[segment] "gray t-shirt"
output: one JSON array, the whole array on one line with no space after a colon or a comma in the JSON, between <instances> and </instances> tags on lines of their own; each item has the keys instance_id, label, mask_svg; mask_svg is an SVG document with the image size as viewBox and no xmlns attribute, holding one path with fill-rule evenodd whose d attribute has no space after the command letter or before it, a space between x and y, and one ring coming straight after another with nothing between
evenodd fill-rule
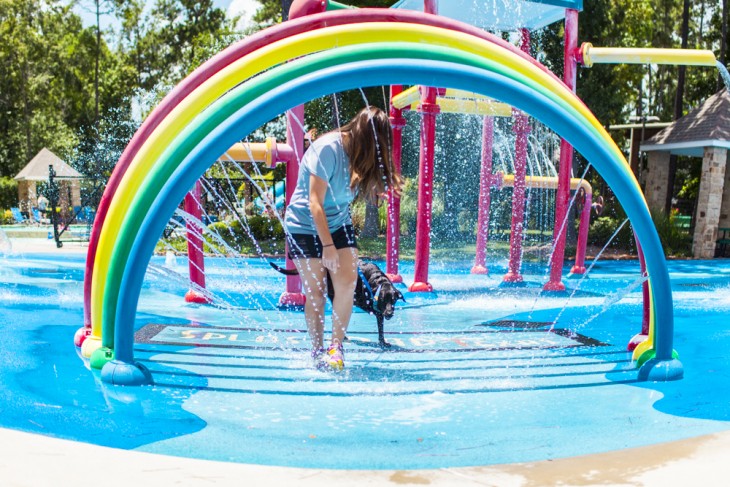
<instances>
[{"instance_id":1,"label":"gray t-shirt","mask_svg":"<svg viewBox=\"0 0 730 487\"><path fill-rule=\"evenodd\" d=\"M297 184L286 211L285 220L286 227L289 233L307 234L316 235L317 233L312 217L309 203L310 175L315 175L327 181L328 185L323 206L330 231L334 231L347 224L351 224L349 206L355 196L350 188L350 174L349 159L344 150L340 133L334 132L326 134L314 141L303 157L299 168Z\"/></svg>"}]
</instances>

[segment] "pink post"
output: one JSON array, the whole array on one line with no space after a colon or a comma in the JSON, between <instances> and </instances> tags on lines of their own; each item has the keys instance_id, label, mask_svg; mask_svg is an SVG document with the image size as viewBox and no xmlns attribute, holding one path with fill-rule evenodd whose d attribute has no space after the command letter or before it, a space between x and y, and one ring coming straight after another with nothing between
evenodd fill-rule
<instances>
[{"instance_id":1,"label":"pink post","mask_svg":"<svg viewBox=\"0 0 730 487\"><path fill-rule=\"evenodd\" d=\"M415 254L414 281L408 289L412 292L430 292L433 288L428 282L428 272L430 253L430 236L432 211L435 132L436 116L440 110L437 104L437 89L432 87L422 87L422 96L419 110L422 115L420 137L419 175L418 206L416 242ZM424 0L424 12L430 14L438 14L438 0Z\"/></svg>"},{"instance_id":2,"label":"pink post","mask_svg":"<svg viewBox=\"0 0 730 487\"><path fill-rule=\"evenodd\" d=\"M524 229L526 178L527 146L527 135L530 131L529 124L529 118L523 114L516 114L513 129L516 134L515 153L515 171L512 200L512 215L508 272L503 278L504 283L519 283L524 280L520 272L521 266L523 234Z\"/></svg>"},{"instance_id":3,"label":"pink post","mask_svg":"<svg viewBox=\"0 0 730 487\"><path fill-rule=\"evenodd\" d=\"M285 200L287 206L296 187L299 167L304 149L304 134L303 130L304 116L304 105L300 105L287 112L287 144L294 150L294 157L287 163L286 178L286 195ZM280 296L278 304L281 307L300 307L304 305L305 301L305 297L301 290L301 281L298 275L286 276L286 291ZM288 257L289 245L287 241L286 246L287 255L285 263L285 269L295 269L293 262Z\"/></svg>"},{"instance_id":4,"label":"pink post","mask_svg":"<svg viewBox=\"0 0 730 487\"><path fill-rule=\"evenodd\" d=\"M439 112L439 107L436 103L437 92L435 88L429 87L423 87L422 99L419 109L422 115L420 139L419 179L417 226L415 256L414 281L408 289L412 292L430 292L433 288L428 282L428 272L430 253L430 239L432 208L435 134L436 116Z\"/></svg>"},{"instance_id":5,"label":"pink post","mask_svg":"<svg viewBox=\"0 0 730 487\"><path fill-rule=\"evenodd\" d=\"M488 269L486 266L486 251L488 239L490 202L490 188L492 184L492 159L494 123L493 117L486 115L483 119L482 145L480 179L480 187L477 232L475 263L471 270L471 274L480 274L484 275L488 274Z\"/></svg>"},{"instance_id":6,"label":"pink post","mask_svg":"<svg viewBox=\"0 0 730 487\"><path fill-rule=\"evenodd\" d=\"M516 113L514 117L514 124L513 129L516 135L514 164L515 168L512 202L512 215L508 272L502 280L506 283L521 283L523 278L520 272L522 255L522 247L524 224L527 153L527 136L530 131L529 118L521 113ZM521 29L522 39L521 49L529 54L530 38L529 29Z\"/></svg>"},{"instance_id":7,"label":"pink post","mask_svg":"<svg viewBox=\"0 0 730 487\"><path fill-rule=\"evenodd\" d=\"M631 338L627 346L627 351L632 351L642 342L648 338L650 322L650 299L649 284L647 280L642 283L643 310L642 317L642 328L640 333ZM639 241L634 235L637 245L637 249L640 265L641 277L647 277L647 271L643 251Z\"/></svg>"},{"instance_id":8,"label":"pink post","mask_svg":"<svg viewBox=\"0 0 730 487\"><path fill-rule=\"evenodd\" d=\"M590 222L590 218L592 207L592 192L586 192L585 196L585 200L581 214L578 239L576 253L576 260L571 272L573 274L580 275L585 274L586 270L585 265L585 258L587 246L587 241Z\"/></svg>"},{"instance_id":9,"label":"pink post","mask_svg":"<svg viewBox=\"0 0 730 487\"><path fill-rule=\"evenodd\" d=\"M555 225L554 229L552 258L549 281L542 288L547 291L565 291L565 286L562 282L562 271L568 222L565 222L570 194L570 183L573 155L573 148L563 139L561 139L558 187L556 197ZM578 20L578 11L573 9L566 9L564 44L564 83L575 92L577 65L575 55L577 48Z\"/></svg>"},{"instance_id":10,"label":"pink post","mask_svg":"<svg viewBox=\"0 0 730 487\"><path fill-rule=\"evenodd\" d=\"M201 185L198 180L193 188L186 196L184 200L184 210L193 217L193 221L188 221L186 225L189 268L189 274L191 283L191 287L185 296L185 301L195 303L206 304L211 300L199 291L205 288L204 256L203 251L202 227L198 222L202 217L201 194Z\"/></svg>"},{"instance_id":11,"label":"pink post","mask_svg":"<svg viewBox=\"0 0 730 487\"><path fill-rule=\"evenodd\" d=\"M400 232L400 197L396 196L391 187L388 197L388 213L386 243L386 256L387 260L386 273L392 282L397 283L403 282L403 277L398 273ZM396 172L400 174L401 170L402 148L402 131L406 124L406 120L402 115L402 111L390 105L390 121L393 132L392 154L393 164ZM391 99L395 96L403 91L402 85L393 85L390 89L390 95Z\"/></svg>"}]
</instances>

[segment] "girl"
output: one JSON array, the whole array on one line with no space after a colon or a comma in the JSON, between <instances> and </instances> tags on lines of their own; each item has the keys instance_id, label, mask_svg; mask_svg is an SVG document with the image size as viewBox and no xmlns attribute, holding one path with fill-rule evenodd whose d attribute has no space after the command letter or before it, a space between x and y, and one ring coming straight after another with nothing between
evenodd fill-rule
<instances>
[{"instance_id":1,"label":"girl","mask_svg":"<svg viewBox=\"0 0 730 487\"><path fill-rule=\"evenodd\" d=\"M378 108L370 106L364 108L347 124L337 131L329 132L314 141L302 158L296 187L286 211L285 220L288 237L289 257L293 260L301 278L306 298L305 318L313 347L312 356L317 368L338 371L344 369L344 354L342 344L350 319L357 276L358 260L357 246L350 214L350 204L356 196L375 203L391 187L399 195L402 180L394 170L390 154L391 128L387 114ZM334 289L331 342L325 351L323 343L327 272L330 276Z\"/></svg>"}]
</instances>

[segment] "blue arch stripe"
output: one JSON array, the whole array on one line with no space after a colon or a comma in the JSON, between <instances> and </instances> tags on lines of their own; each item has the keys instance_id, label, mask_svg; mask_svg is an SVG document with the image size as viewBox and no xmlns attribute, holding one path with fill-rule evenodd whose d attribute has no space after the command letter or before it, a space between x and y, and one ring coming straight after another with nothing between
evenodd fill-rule
<instances>
[{"instance_id":1,"label":"blue arch stripe","mask_svg":"<svg viewBox=\"0 0 730 487\"><path fill-rule=\"evenodd\" d=\"M132 361L133 322L145 269L158 238L169 216L187 191L210 165L210 154L222 153L242 136L291 107L330 93L363 86L395 83L447 86L496 97L519 108L545 123L567 140L592 163L614 191L628 214L645 251L654 297L656 318L655 345L658 359L671 359L673 330L671 293L663 251L642 195L635 188L604 142L597 141L582 122L546 97L506 77L477 68L437 61L395 59L355 62L314 72L281 86L243 107L209 134L188 156L162 190L150 210L135 241L123 278L116 322L116 353L119 360ZM225 103L226 95L215 103Z\"/></svg>"}]
</instances>

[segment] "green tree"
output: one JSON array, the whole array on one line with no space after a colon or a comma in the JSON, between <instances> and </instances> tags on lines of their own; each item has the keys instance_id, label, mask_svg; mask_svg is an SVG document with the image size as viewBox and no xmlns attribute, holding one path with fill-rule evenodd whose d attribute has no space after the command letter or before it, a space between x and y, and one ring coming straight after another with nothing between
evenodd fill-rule
<instances>
[{"instance_id":1,"label":"green tree","mask_svg":"<svg viewBox=\"0 0 730 487\"><path fill-rule=\"evenodd\" d=\"M93 74L93 53L96 47L93 32L83 28L79 17L72 13L69 7L54 1L28 0L11 0L0 3L0 61L3 67L0 77L0 175L13 175L45 146L62 156L67 155L78 141L77 128L94 120Z\"/></svg>"}]
</instances>

